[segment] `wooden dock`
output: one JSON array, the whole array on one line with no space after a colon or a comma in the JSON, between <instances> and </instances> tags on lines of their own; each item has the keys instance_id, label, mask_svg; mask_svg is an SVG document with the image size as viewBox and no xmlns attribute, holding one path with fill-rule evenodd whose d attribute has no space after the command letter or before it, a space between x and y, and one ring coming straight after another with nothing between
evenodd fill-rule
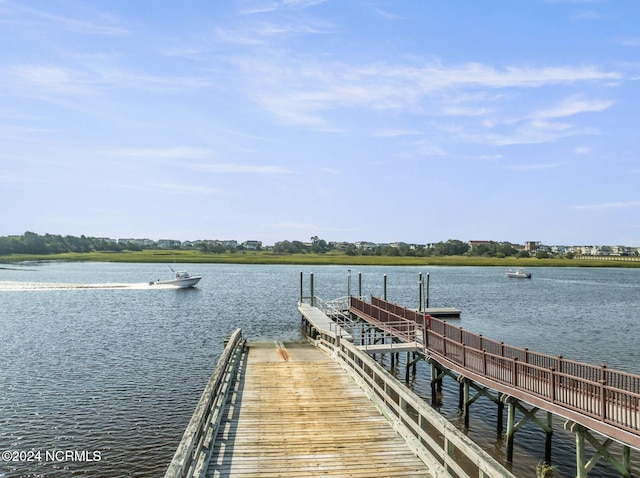
<instances>
[{"instance_id":1,"label":"wooden dock","mask_svg":"<svg viewBox=\"0 0 640 478\"><path fill-rule=\"evenodd\" d=\"M389 424L367 396L339 365L326 354L308 343L251 343L248 348L246 362L239 371L241 378L235 385L222 418L206 476L261 477L292 476L349 476L430 477L429 468L422 462Z\"/></svg>"},{"instance_id":2,"label":"wooden dock","mask_svg":"<svg viewBox=\"0 0 640 478\"><path fill-rule=\"evenodd\" d=\"M239 328L231 335L185 431L164 478L240 477L315 476L459 477L516 478L414 393L402 384L364 351L355 345L343 327L329 324L329 318L316 307L301 303L298 308L309 333L308 342L283 343L278 341L248 345Z\"/></svg>"}]
</instances>

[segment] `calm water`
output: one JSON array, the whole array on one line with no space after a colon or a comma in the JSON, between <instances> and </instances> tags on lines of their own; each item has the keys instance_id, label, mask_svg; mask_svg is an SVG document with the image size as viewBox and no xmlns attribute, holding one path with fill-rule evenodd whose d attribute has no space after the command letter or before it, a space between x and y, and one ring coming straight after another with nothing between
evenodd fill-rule
<instances>
[{"instance_id":1,"label":"calm water","mask_svg":"<svg viewBox=\"0 0 640 478\"><path fill-rule=\"evenodd\" d=\"M147 264L51 263L8 266L20 270L0 269L0 450L23 452L19 462L0 461L0 477L131 476L162 476L169 462L222 349L224 338L239 326L251 340L297 340L301 338L296 304L299 294L299 273L303 270L307 295L309 271L314 271L315 294L326 299L347 295L347 267L189 265L190 272L206 276L195 290L178 290L148 286L149 281L170 276L167 266ZM430 306L453 306L463 310L460 326L518 346L640 374L637 319L640 308L640 269L594 269L548 268L533 269L533 280L507 280L503 268L352 267L351 291L356 295L361 272L362 294L382 295L384 273L388 278L388 299L406 306L418 306L418 272L430 273ZM545 456L543 432L527 426L516 434L515 474L534 477L533 466ZM505 446L495 436L495 407L483 398L473 405L470 435L499 458ZM560 467L556 476L574 476L573 438L563 432L560 421L555 430L553 459ZM457 423L457 386L445 381L443 413ZM429 372L423 365L411 385L418 394L429 398ZM599 466L589 476L617 476L609 466Z\"/></svg>"}]
</instances>

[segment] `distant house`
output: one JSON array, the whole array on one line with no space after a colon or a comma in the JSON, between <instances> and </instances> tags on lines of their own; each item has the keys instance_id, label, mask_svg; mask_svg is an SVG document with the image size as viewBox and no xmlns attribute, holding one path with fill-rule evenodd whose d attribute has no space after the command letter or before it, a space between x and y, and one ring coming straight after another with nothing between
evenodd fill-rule
<instances>
[{"instance_id":1,"label":"distant house","mask_svg":"<svg viewBox=\"0 0 640 478\"><path fill-rule=\"evenodd\" d=\"M181 246L181 241L177 240L164 239L160 239L157 244L159 248L168 249L173 249L180 248Z\"/></svg>"},{"instance_id":2,"label":"distant house","mask_svg":"<svg viewBox=\"0 0 640 478\"><path fill-rule=\"evenodd\" d=\"M562 245L557 245L553 246L550 246L550 251L554 254L563 255L568 251L566 247Z\"/></svg>"},{"instance_id":3,"label":"distant house","mask_svg":"<svg viewBox=\"0 0 640 478\"><path fill-rule=\"evenodd\" d=\"M150 239L142 238L144 239L138 238L122 238L117 240L118 244L128 245L133 244L145 248L154 247L156 246L156 242Z\"/></svg>"},{"instance_id":4,"label":"distant house","mask_svg":"<svg viewBox=\"0 0 640 478\"><path fill-rule=\"evenodd\" d=\"M262 245L262 241L250 240L249 240L244 242L243 241L242 246L247 250L257 250L261 249Z\"/></svg>"},{"instance_id":5,"label":"distant house","mask_svg":"<svg viewBox=\"0 0 640 478\"><path fill-rule=\"evenodd\" d=\"M377 248L378 244L372 242L362 241L358 241L354 244L358 250L373 250Z\"/></svg>"},{"instance_id":6,"label":"distant house","mask_svg":"<svg viewBox=\"0 0 640 478\"><path fill-rule=\"evenodd\" d=\"M342 241L344 242L339 242L335 244L335 247L337 250L346 251L351 244L351 243Z\"/></svg>"},{"instance_id":7,"label":"distant house","mask_svg":"<svg viewBox=\"0 0 640 478\"><path fill-rule=\"evenodd\" d=\"M525 250L530 253L535 253L541 245L542 244L538 241L526 241L525 244Z\"/></svg>"},{"instance_id":8,"label":"distant house","mask_svg":"<svg viewBox=\"0 0 640 478\"><path fill-rule=\"evenodd\" d=\"M485 245L483 246L489 246L491 243L491 241L485 240L471 240L467 242L470 247Z\"/></svg>"},{"instance_id":9,"label":"distant house","mask_svg":"<svg viewBox=\"0 0 640 478\"><path fill-rule=\"evenodd\" d=\"M114 243L112 244L118 243L118 240L109 238L107 237L97 237L93 239L95 239L107 243Z\"/></svg>"}]
</instances>

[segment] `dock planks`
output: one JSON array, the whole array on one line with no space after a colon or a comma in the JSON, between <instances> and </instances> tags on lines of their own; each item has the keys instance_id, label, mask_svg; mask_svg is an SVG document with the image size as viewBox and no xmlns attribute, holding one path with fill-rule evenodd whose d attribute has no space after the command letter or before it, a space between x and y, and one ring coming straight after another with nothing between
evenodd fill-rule
<instances>
[{"instance_id":1,"label":"dock planks","mask_svg":"<svg viewBox=\"0 0 640 478\"><path fill-rule=\"evenodd\" d=\"M207 474L208 477L232 476L236 477L321 476L360 477L380 476L397 477L432 477L427 466L415 455L363 392L337 363L321 351L305 343L283 343L276 342L250 345L218 432Z\"/></svg>"}]
</instances>

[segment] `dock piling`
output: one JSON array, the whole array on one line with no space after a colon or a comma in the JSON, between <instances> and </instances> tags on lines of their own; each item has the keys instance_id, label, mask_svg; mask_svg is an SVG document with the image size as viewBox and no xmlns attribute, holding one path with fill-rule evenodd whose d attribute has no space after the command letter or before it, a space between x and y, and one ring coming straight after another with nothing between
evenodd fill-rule
<instances>
[{"instance_id":1,"label":"dock piling","mask_svg":"<svg viewBox=\"0 0 640 478\"><path fill-rule=\"evenodd\" d=\"M387 276L385 273L383 276L383 298L386 302L387 298Z\"/></svg>"}]
</instances>

